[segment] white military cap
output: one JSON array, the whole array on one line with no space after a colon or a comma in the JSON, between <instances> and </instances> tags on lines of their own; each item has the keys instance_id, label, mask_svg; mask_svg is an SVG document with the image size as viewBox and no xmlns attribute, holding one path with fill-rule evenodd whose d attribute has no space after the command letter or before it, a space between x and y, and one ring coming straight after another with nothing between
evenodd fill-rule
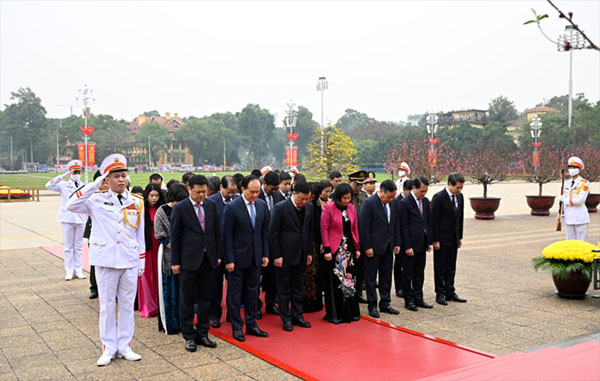
<instances>
[{"instance_id":1,"label":"white military cap","mask_svg":"<svg viewBox=\"0 0 600 381\"><path fill-rule=\"evenodd\" d=\"M101 165L101 171L102 175L117 171L127 171L127 161L124 155L118 154L111 154L106 157L103 161Z\"/></svg>"},{"instance_id":2,"label":"white military cap","mask_svg":"<svg viewBox=\"0 0 600 381\"><path fill-rule=\"evenodd\" d=\"M584 164L582 160L578 157L574 156L568 159L568 166L576 166L580 168L580 170L583 170L584 168Z\"/></svg>"},{"instance_id":3,"label":"white military cap","mask_svg":"<svg viewBox=\"0 0 600 381\"><path fill-rule=\"evenodd\" d=\"M72 160L68 162L67 167L68 171L82 170L82 162L79 160Z\"/></svg>"}]
</instances>

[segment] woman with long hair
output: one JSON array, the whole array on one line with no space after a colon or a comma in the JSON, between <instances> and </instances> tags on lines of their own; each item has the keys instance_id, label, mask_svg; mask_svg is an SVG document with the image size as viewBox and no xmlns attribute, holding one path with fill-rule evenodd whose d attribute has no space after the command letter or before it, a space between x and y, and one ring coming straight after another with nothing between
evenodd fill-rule
<instances>
[{"instance_id":1,"label":"woman with long hair","mask_svg":"<svg viewBox=\"0 0 600 381\"><path fill-rule=\"evenodd\" d=\"M146 186L144 193L144 220L146 252L145 269L143 275L138 278L138 306L140 316L148 318L154 316L158 313L158 294L157 271L157 261L159 242L154 236L154 222L156 213L159 207L165 203L164 194L159 185L151 183Z\"/></svg>"},{"instance_id":2,"label":"woman with long hair","mask_svg":"<svg viewBox=\"0 0 600 381\"><path fill-rule=\"evenodd\" d=\"M349 184L343 183L336 187L333 197L333 202L324 207L321 217L321 236L324 253L323 267L325 274L325 300L326 314L324 319L336 324L360 320L360 311L357 298L355 297L356 289L356 274L354 264L354 260L360 257L357 211L351 201L353 192Z\"/></svg>"}]
</instances>

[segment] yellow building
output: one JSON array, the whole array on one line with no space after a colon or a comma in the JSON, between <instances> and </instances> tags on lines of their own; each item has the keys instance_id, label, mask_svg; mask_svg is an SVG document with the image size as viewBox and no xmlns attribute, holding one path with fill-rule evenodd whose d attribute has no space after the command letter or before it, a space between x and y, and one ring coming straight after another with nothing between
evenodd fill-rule
<instances>
[{"instance_id":1,"label":"yellow building","mask_svg":"<svg viewBox=\"0 0 600 381\"><path fill-rule=\"evenodd\" d=\"M488 122L488 111L479 109L466 109L468 110L452 111L445 113L440 114L439 125L449 126L451 128L459 125L466 122L472 126L478 128L483 128Z\"/></svg>"},{"instance_id":2,"label":"yellow building","mask_svg":"<svg viewBox=\"0 0 600 381\"><path fill-rule=\"evenodd\" d=\"M533 108L527 109L524 111L526 115L527 119L527 122L530 122L536 115L539 116L549 113L556 112L560 112L560 110L553 108L545 106L539 106Z\"/></svg>"}]
</instances>

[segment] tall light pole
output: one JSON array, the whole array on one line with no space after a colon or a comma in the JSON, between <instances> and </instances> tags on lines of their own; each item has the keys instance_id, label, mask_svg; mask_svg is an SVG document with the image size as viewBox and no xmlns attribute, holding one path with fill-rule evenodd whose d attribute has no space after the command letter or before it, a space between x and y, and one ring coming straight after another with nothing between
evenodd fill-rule
<instances>
[{"instance_id":1,"label":"tall light pole","mask_svg":"<svg viewBox=\"0 0 600 381\"><path fill-rule=\"evenodd\" d=\"M85 83L83 89L79 89L79 95L76 99L83 107L83 111L85 122L85 130L87 131L88 124L88 119L90 115L90 106L96 101L93 97L93 91L87 87ZM84 133L85 151L85 160L84 164L85 178L85 183L88 183L88 137L87 133Z\"/></svg>"},{"instance_id":2,"label":"tall light pole","mask_svg":"<svg viewBox=\"0 0 600 381\"><path fill-rule=\"evenodd\" d=\"M536 114L532 119L530 124L531 130L531 136L534 140L534 158L533 163L535 172L537 178L537 174L539 166L539 159L538 146L539 148L538 140L541 136L541 131L542 123Z\"/></svg>"},{"instance_id":3,"label":"tall light pole","mask_svg":"<svg viewBox=\"0 0 600 381\"><path fill-rule=\"evenodd\" d=\"M573 57L573 49L583 49L585 46L585 40L583 36L571 25L567 25L565 28L566 33L558 37L557 45L558 51L569 51L570 56L569 59L570 63L569 70L569 87L568 110L568 127L572 126L571 125L572 119L572 79Z\"/></svg>"},{"instance_id":4,"label":"tall light pole","mask_svg":"<svg viewBox=\"0 0 600 381\"><path fill-rule=\"evenodd\" d=\"M59 171L60 164L59 155L59 131L62 124L62 119L58 119L56 137L56 165L57 163L56 169L56 173L60 172Z\"/></svg>"},{"instance_id":5,"label":"tall light pole","mask_svg":"<svg viewBox=\"0 0 600 381\"><path fill-rule=\"evenodd\" d=\"M288 116L284 120L285 127L289 128L288 136L289 140L289 168L290 172L294 165L294 142L298 134L294 135L293 130L297 124L297 117L294 110L295 105L291 100L288 104Z\"/></svg>"},{"instance_id":6,"label":"tall light pole","mask_svg":"<svg viewBox=\"0 0 600 381\"><path fill-rule=\"evenodd\" d=\"M321 162L323 162L324 158L324 113L323 109L324 101L324 91L328 89L328 83L325 76L319 78L317 84L317 91L321 91L321 129L320 127L321 133L321 142L320 146L321 152Z\"/></svg>"}]
</instances>

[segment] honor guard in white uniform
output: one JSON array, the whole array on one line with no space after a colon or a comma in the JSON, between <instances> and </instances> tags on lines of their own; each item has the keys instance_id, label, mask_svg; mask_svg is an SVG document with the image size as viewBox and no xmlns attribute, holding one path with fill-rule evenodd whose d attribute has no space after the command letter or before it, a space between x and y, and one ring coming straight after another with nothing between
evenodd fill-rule
<instances>
[{"instance_id":1,"label":"honor guard in white uniform","mask_svg":"<svg viewBox=\"0 0 600 381\"><path fill-rule=\"evenodd\" d=\"M401 162L400 167L398 174L400 178L396 181L397 191L397 195L401 195L402 193L404 181L409 180L408 174L409 176L411 172L409 165L405 162Z\"/></svg>"},{"instance_id":2,"label":"honor guard in white uniform","mask_svg":"<svg viewBox=\"0 0 600 381\"><path fill-rule=\"evenodd\" d=\"M95 266L95 272L98 288L100 306L99 331L104 352L97 362L98 366L108 365L116 355L132 361L140 360L141 356L133 352L130 347L134 332L134 304L137 288L137 277L143 274L145 266L145 251L143 199L130 193L126 189L128 182L126 158L119 154L113 154L105 158L101 166L102 175L93 182L78 191L67 203L67 211L88 214L91 218L93 227L89 241L90 264ZM109 190L97 192L106 177L108 177ZM115 317L116 301L118 297L118 326Z\"/></svg>"},{"instance_id":3,"label":"honor guard in white uniform","mask_svg":"<svg viewBox=\"0 0 600 381\"><path fill-rule=\"evenodd\" d=\"M569 240L580 240L587 241L588 225L590 220L587 208L585 202L590 190L590 182L580 177L580 171L584 169L584 163L580 158L575 156L568 159L568 170L571 178L565 182L564 191L561 197L563 204L563 209L564 221L566 228L566 238Z\"/></svg>"},{"instance_id":4,"label":"honor guard in white uniform","mask_svg":"<svg viewBox=\"0 0 600 381\"><path fill-rule=\"evenodd\" d=\"M61 193L61 204L56 219L62 224L64 248L64 264L66 273L65 280L69 281L75 276L81 279L86 278L82 271L82 262L83 236L87 219L86 213L74 213L66 210L65 206L69 198L80 188L84 185L80 179L82 167L81 161L77 160L71 160L67 165L68 170L67 172L52 179L46 183L46 188L53 191ZM68 180L62 181L68 178Z\"/></svg>"}]
</instances>

